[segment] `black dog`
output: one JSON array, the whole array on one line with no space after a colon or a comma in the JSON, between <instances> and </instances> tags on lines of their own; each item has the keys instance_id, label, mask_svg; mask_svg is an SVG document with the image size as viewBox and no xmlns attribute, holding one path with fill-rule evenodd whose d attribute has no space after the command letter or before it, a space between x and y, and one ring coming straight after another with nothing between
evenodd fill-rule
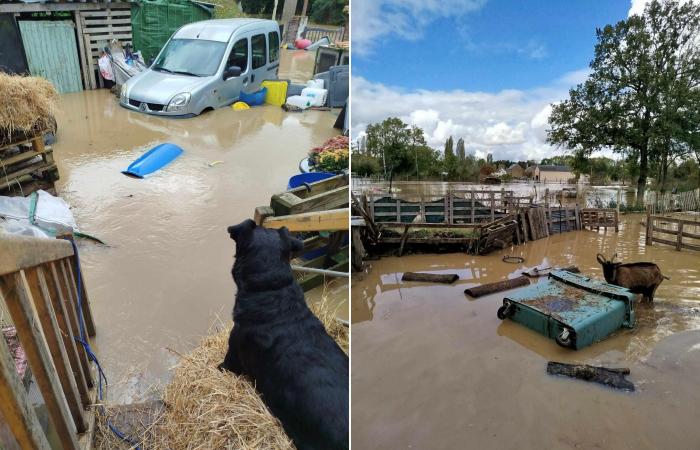
<instances>
[{"instance_id":1,"label":"black dog","mask_svg":"<svg viewBox=\"0 0 700 450\"><path fill-rule=\"evenodd\" d=\"M326 332L323 326L306 305L303 291L294 279L289 262L292 253L303 249L302 242L290 236L286 228L276 230L257 227L254 221L248 220L227 229L236 244L236 259L231 272L238 289L233 313L234 327L229 338L229 347L223 363L218 367L242 375L252 376L265 404L281 422L287 434L299 450L324 450L347 449L349 445L349 401L348 397L349 371L348 357Z\"/></svg>"}]
</instances>

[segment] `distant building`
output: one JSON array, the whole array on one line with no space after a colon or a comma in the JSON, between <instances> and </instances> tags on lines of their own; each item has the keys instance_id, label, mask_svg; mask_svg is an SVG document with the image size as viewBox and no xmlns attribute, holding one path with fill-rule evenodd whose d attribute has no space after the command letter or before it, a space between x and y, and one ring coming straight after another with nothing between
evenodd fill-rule
<instances>
[{"instance_id":1,"label":"distant building","mask_svg":"<svg viewBox=\"0 0 700 450\"><path fill-rule=\"evenodd\" d=\"M562 165L537 165L534 170L532 179L544 183L566 183L575 177L575 176L570 167Z\"/></svg>"},{"instance_id":2,"label":"distant building","mask_svg":"<svg viewBox=\"0 0 700 450\"><path fill-rule=\"evenodd\" d=\"M525 174L525 169L523 169L521 165L515 163L508 167L507 172L511 177L516 178L522 178Z\"/></svg>"}]
</instances>

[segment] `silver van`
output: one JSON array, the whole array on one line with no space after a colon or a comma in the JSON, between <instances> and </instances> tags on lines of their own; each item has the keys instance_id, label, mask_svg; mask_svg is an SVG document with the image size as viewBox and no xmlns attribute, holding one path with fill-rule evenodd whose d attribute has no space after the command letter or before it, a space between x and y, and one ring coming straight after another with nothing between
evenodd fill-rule
<instances>
[{"instance_id":1,"label":"silver van","mask_svg":"<svg viewBox=\"0 0 700 450\"><path fill-rule=\"evenodd\" d=\"M261 81L276 79L279 67L280 47L279 27L276 21L259 19L223 19L203 21L185 25L175 32L146 71L138 74L122 85L119 103L126 108L154 115L188 117L198 115L204 111L229 105L238 99L241 91L251 92L259 89Z\"/></svg>"}]
</instances>

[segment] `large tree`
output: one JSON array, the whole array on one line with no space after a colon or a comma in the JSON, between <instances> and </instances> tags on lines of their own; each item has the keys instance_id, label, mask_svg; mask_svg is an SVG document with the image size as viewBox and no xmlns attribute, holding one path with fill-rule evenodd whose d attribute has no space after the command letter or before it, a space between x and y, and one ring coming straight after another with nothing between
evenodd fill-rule
<instances>
[{"instance_id":1,"label":"large tree","mask_svg":"<svg viewBox=\"0 0 700 450\"><path fill-rule=\"evenodd\" d=\"M370 124L366 130L366 144L367 153L380 161L384 175L388 178L392 174L418 174L421 160L421 149L426 148L426 143L423 130L417 127L411 127L398 118L389 118L380 123Z\"/></svg>"},{"instance_id":2,"label":"large tree","mask_svg":"<svg viewBox=\"0 0 700 450\"><path fill-rule=\"evenodd\" d=\"M626 156L635 155L638 162L637 201L643 200L651 160L667 164L675 151L697 142L698 122L690 119L697 118L700 107L700 58L699 54L700 28L700 5L690 2L680 4L675 0L660 1L654 0L646 6L643 16L634 15L625 20L598 30L593 60L590 65L591 73L586 81L570 90L568 99L554 106L549 121L548 142L573 150L577 153L590 155L594 151L609 148Z\"/></svg>"}]
</instances>

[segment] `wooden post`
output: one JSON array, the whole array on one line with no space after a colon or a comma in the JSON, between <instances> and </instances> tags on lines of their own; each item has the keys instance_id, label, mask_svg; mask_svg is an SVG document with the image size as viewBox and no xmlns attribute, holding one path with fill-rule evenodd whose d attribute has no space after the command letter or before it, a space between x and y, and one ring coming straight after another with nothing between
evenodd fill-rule
<instances>
[{"instance_id":1,"label":"wooden post","mask_svg":"<svg viewBox=\"0 0 700 450\"><path fill-rule=\"evenodd\" d=\"M78 389L72 371L69 366L67 353L62 341L47 284L40 265L34 268L25 270L25 275L44 334L61 387L78 433L84 433L87 429L79 399Z\"/></svg>"},{"instance_id":2,"label":"wooden post","mask_svg":"<svg viewBox=\"0 0 700 450\"><path fill-rule=\"evenodd\" d=\"M494 215L495 213L494 208L495 210L495 194L492 190L490 193L490 206L491 212L490 210L491 217L491 221L492 223L495 219Z\"/></svg>"},{"instance_id":3,"label":"wooden post","mask_svg":"<svg viewBox=\"0 0 700 450\"><path fill-rule=\"evenodd\" d=\"M471 222L472 224L475 223L475 194L473 190L471 192Z\"/></svg>"},{"instance_id":4,"label":"wooden post","mask_svg":"<svg viewBox=\"0 0 700 450\"><path fill-rule=\"evenodd\" d=\"M681 251L682 247L683 229L684 224L682 220L678 220L678 228L676 245L676 249L677 251Z\"/></svg>"},{"instance_id":5,"label":"wooden post","mask_svg":"<svg viewBox=\"0 0 700 450\"><path fill-rule=\"evenodd\" d=\"M396 198L396 204L397 222L400 223L401 223L401 200L398 198Z\"/></svg>"},{"instance_id":6,"label":"wooden post","mask_svg":"<svg viewBox=\"0 0 700 450\"><path fill-rule=\"evenodd\" d=\"M648 207L647 205L646 226L646 240L645 244L650 247L653 243L653 235L652 237L653 229L651 215L651 205L649 205Z\"/></svg>"},{"instance_id":7,"label":"wooden post","mask_svg":"<svg viewBox=\"0 0 700 450\"><path fill-rule=\"evenodd\" d=\"M15 363L4 337L0 336L0 409L1 415L12 433L17 443L22 450L51 450L49 444L25 393L25 389L16 371Z\"/></svg>"},{"instance_id":8,"label":"wooden post","mask_svg":"<svg viewBox=\"0 0 700 450\"><path fill-rule=\"evenodd\" d=\"M34 301L23 272L22 271L0 278L0 295L4 300L16 327L18 336L26 355L40 391L45 402L47 410L64 450L77 450L78 446L75 431L70 422L70 413L67 408L48 352L45 346L41 331L32 307Z\"/></svg>"}]
</instances>

